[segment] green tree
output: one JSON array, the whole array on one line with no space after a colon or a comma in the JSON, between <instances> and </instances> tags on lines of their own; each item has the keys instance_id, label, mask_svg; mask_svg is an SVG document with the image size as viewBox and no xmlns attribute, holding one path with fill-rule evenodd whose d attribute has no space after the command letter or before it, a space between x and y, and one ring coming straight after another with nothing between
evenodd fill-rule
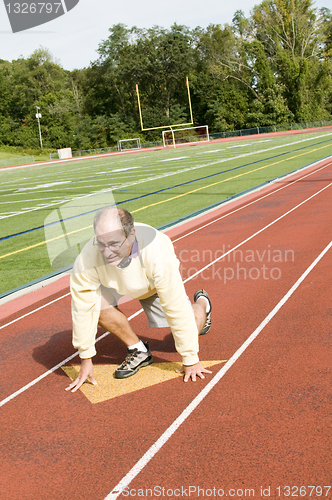
<instances>
[{"instance_id":1,"label":"green tree","mask_svg":"<svg viewBox=\"0 0 332 500\"><path fill-rule=\"evenodd\" d=\"M200 36L197 52L199 59L197 66L197 75L195 83L195 92L201 96L200 105L202 109L201 113L211 130L216 132L231 129L244 128L248 109L252 100L257 97L257 93L253 86L252 68L248 67L243 40L237 36L231 26L210 25Z\"/></svg>"},{"instance_id":2,"label":"green tree","mask_svg":"<svg viewBox=\"0 0 332 500\"><path fill-rule=\"evenodd\" d=\"M321 26L321 20L311 0L264 0L260 5L255 7L253 17L255 24L255 37L262 43L277 82L285 89L284 96L287 100L288 106L296 121L306 121L327 118L328 113L324 106L324 96L328 90L327 80L326 78L328 69L321 65L319 58L323 37Z\"/></svg>"},{"instance_id":3,"label":"green tree","mask_svg":"<svg viewBox=\"0 0 332 500\"><path fill-rule=\"evenodd\" d=\"M0 86L4 85L2 105L0 107L0 116L7 118L6 126L1 128L1 142L9 145L39 148L38 124L36 118L36 106L40 106L43 143L44 147L59 147L70 146L72 142L73 130L78 116L77 102L70 72L63 70L47 49L39 48L29 58L16 60L11 63L5 62L0 62L2 70L0 80Z\"/></svg>"}]
</instances>

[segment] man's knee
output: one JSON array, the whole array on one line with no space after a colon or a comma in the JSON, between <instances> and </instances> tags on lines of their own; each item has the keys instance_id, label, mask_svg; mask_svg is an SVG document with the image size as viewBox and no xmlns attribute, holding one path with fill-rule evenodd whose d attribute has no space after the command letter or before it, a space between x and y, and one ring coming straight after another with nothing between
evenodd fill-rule
<instances>
[{"instance_id":1,"label":"man's knee","mask_svg":"<svg viewBox=\"0 0 332 500\"><path fill-rule=\"evenodd\" d=\"M98 323L101 325L106 322L107 322L112 318L116 316L116 311L120 311L119 310L117 306L112 306L108 304L107 303L107 307L102 308L100 312Z\"/></svg>"}]
</instances>

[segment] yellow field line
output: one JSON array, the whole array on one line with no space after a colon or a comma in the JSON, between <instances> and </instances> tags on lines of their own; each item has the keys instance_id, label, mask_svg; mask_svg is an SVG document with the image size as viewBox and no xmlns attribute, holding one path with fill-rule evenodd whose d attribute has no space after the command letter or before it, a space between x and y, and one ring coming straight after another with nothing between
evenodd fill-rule
<instances>
[{"instance_id":1,"label":"yellow field line","mask_svg":"<svg viewBox=\"0 0 332 500\"><path fill-rule=\"evenodd\" d=\"M224 179L213 183L179 195L169 198L165 200L159 201L131 211L131 213L135 213L157 205L171 201L188 195L210 187L250 174L269 167L271 166L303 156L327 147L331 147L330 143L329 145L324 146L289 158L285 158L276 162L263 166L247 172L241 173L235 176ZM92 225L83 228L69 232L51 239L47 240L41 242L22 249L16 250L7 254L0 256L0 259L2 259L21 252L46 244L53 241L78 232L88 229L92 227Z\"/></svg>"},{"instance_id":2,"label":"yellow field line","mask_svg":"<svg viewBox=\"0 0 332 500\"><path fill-rule=\"evenodd\" d=\"M1 256L0 255L0 259L19 253L45 244L59 239L65 237L65 236L80 232L86 229L93 227L93 225L90 225L90 226L69 232L53 238L48 240L43 241L25 248L14 251Z\"/></svg>"},{"instance_id":3,"label":"yellow field line","mask_svg":"<svg viewBox=\"0 0 332 500\"><path fill-rule=\"evenodd\" d=\"M269 167L298 157L315 151L323 148L317 148L317 149L289 158L284 159L270 164L265 166L259 167L255 169L248 172L241 173L235 176L219 181L213 183L206 186L203 186L182 194L173 197L166 200L160 201L143 207L135 210L136 212L167 202L174 200L187 195L192 194L201 190L232 180L243 176ZM326 147L328 146L323 146Z\"/></svg>"}]
</instances>

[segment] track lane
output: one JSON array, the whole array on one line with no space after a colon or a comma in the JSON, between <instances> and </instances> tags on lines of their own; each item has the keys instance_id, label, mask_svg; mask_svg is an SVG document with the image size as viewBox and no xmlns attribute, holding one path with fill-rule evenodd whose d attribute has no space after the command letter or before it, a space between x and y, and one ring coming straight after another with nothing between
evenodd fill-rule
<instances>
[{"instance_id":1,"label":"track lane","mask_svg":"<svg viewBox=\"0 0 332 500\"><path fill-rule=\"evenodd\" d=\"M157 390L143 389L137 393L93 406L79 393L74 399L63 391L64 378L59 371L2 409L2 418L5 423L3 441L5 445L4 469L5 477L13 478L15 469L21 480L13 485L6 483L14 498L41 498L40 493L47 483L47 498L60 498L64 493L81 498L103 498L124 474L125 468L121 457L128 456L134 464L188 403L198 394L205 382L182 386L180 379L159 385ZM231 356L243 338L256 327L269 305L273 304L314 255L327 237L330 226L329 220L324 224L324 217L329 217L330 207L321 195L313 199L315 210L311 210L309 218L304 206L297 211L305 221L306 232L300 230L302 224L287 217L282 222L290 224L291 231L287 232L278 222L270 230L269 243L262 237L252 242L259 251L266 249L267 244L280 246L280 241L287 248L301 236L298 246L294 248L299 258L291 267L286 262L280 263L283 272L281 280L274 280L272 289L268 280L257 280L250 283L245 280L231 280L225 285L216 279L207 281L215 300L221 307L214 309L214 335L201 340L201 359L210 359L216 352ZM214 237L222 232L229 242L238 242L238 231L242 235L250 224L254 228L261 227L263 211L258 210L240 221L241 230L235 231L236 217L221 221L219 226L212 227L198 238L196 234L177 249L207 249L213 251L220 249L220 240L213 246ZM151 331L153 350L163 359L177 359L171 347L170 335L166 333L161 345L158 341L158 332ZM99 348L99 362L108 362L114 354L115 342L110 338L101 341ZM135 408L135 423L126 433L128 439L123 442L123 412ZM179 467L179 458L167 455L160 458L163 463L172 464L172 470L175 475L175 466ZM140 332L147 327L141 316L132 321ZM199 286L196 280L186 284L190 294ZM49 478L52 469L56 466L57 481ZM246 328L239 328L239 318L246 320ZM310 184L326 183L328 178L320 179ZM29 496L19 496L24 491L29 491ZM44 463L43 468L34 468L39 463ZM280 214L280 207L276 202L276 211ZM200 436L195 439L198 444L202 441ZM89 454L86 448L87 438L89 443ZM306 195L315 192L308 190L306 186ZM272 220L270 212L266 220ZM174 392L178 400L174 404ZM23 415L19 408L25 408Z\"/></svg>"},{"instance_id":2,"label":"track lane","mask_svg":"<svg viewBox=\"0 0 332 500\"><path fill-rule=\"evenodd\" d=\"M329 288L329 276L332 263L332 253L330 249L292 296L220 382L163 448L127 488L137 492L160 485L173 490L184 487L188 491L190 485L205 489L222 488L226 494L232 489L253 489L258 497L261 487L271 488L269 498L288 497L286 486L331 485L331 392L331 338L332 316ZM292 496L301 496L294 487ZM196 493L191 498L206 498ZM309 490L303 496L310 499Z\"/></svg>"},{"instance_id":3,"label":"track lane","mask_svg":"<svg viewBox=\"0 0 332 500\"><path fill-rule=\"evenodd\" d=\"M37 321L35 317L28 318L26 319L28 327L28 330L25 331L22 338L23 342L19 347L27 348L27 335L29 331L29 326L31 323L30 329L33 333L34 341L36 336L34 332L42 326L41 331L49 337L50 336L50 332L49 328L55 327L56 333L59 329L58 321L56 317L57 316L56 303L54 305L55 309L50 309L50 312L47 318L39 318L38 321L42 323L37 326L34 322ZM239 275L242 273L246 274L246 272L242 266L237 262L236 270L232 267L228 267L223 269L223 274L220 274L219 268L216 271L213 265L212 269L212 276L210 277L204 273L202 276L206 279L212 279L216 278L220 280L223 275L224 281L225 284L234 274ZM310 190L306 189L304 193L300 190L300 196L302 201L294 207L294 202L296 198L294 194L291 205L292 205L291 211L296 209L301 206L302 203L306 203L311 201L311 197L314 196L319 195L321 190L315 190L312 195ZM241 256L243 260L243 250L238 248L239 244L231 243L233 244L227 243L228 244L223 243L222 248L222 252L220 247L214 252L214 256L220 255L222 253L225 253L225 249L230 248L237 248L233 255L235 259L239 251ZM198 259L194 251L191 256L191 260L193 260L196 262L201 258L205 261L205 254L213 256L211 248L207 249L201 248L199 257ZM276 273L272 274L273 269L278 269L273 267L271 272L270 269L263 264L266 269L266 274L265 269L261 268L254 268L258 274L263 273L265 278L265 274L269 276L268 272L270 272L270 279L275 279ZM245 215L241 214L241 217L237 216L237 228L239 220L244 219L246 222L252 218L253 205L245 212ZM67 340L65 347L68 352L71 339L70 326L65 331L64 329L63 334ZM248 238L255 236L262 230L269 229L269 224L280 222L278 217L259 230L258 233L252 233ZM261 256L265 254L265 253L269 255L271 252L268 245L267 248L263 250L258 254L258 258L261 263ZM281 207L283 211L287 208L287 205L279 203L274 203L274 208ZM271 199L268 199L268 201L264 200L261 210L266 211L266 203L271 204ZM40 349L35 350L29 354L38 359L38 352L40 352ZM184 249L178 250L178 252L180 259L184 252L188 253L187 247ZM8 372L8 377L9 379L6 385L6 390L8 390L8 384L10 387L10 380L14 380L13 379ZM257 207L255 207L254 216L255 220L258 220L263 217L257 217ZM55 350L51 341L47 348L52 350L54 355ZM289 210L282 213L281 217L288 216ZM57 332L56 346L59 344L59 336ZM30 371L25 369L25 373L29 378L30 374ZM320 176L326 175L326 171L321 171L323 172L319 172ZM295 185L298 195L299 193L299 184ZM311 195L303 200L303 194L307 195L309 194ZM15 344L11 343L10 345L12 349L15 349ZM6 345L5 347L4 352L10 352ZM182 273L185 278L184 265L182 268ZM15 342L18 346L18 337L16 336ZM328 184L320 189L325 189L330 185ZM205 266L200 263L199 268L200 269ZM189 270L189 274L195 268L192 267ZM226 260L233 256L230 254ZM63 356L63 360L67 358L67 356ZM290 248L288 251L292 253L293 252ZM211 271L211 269L207 269L208 273ZM250 225L248 226L251 228L254 226ZM190 279L190 276L184 280ZM52 320L52 313L53 315L53 323ZM64 344L63 343L60 339L60 343ZM40 373L36 376L39 377ZM277 250L281 253L281 250ZM68 321L66 323L68 326ZM254 270L251 270L250 273ZM215 226L214 229L215 232Z\"/></svg>"}]
</instances>

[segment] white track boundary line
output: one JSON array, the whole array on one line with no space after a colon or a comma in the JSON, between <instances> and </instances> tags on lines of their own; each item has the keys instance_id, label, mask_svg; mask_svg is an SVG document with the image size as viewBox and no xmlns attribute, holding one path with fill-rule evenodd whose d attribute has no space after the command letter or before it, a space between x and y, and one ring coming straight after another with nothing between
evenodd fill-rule
<instances>
[{"instance_id":1,"label":"white track boundary line","mask_svg":"<svg viewBox=\"0 0 332 500\"><path fill-rule=\"evenodd\" d=\"M0 330L32 314L56 302L61 299L71 294L69 293L67 293L43 305L15 319L1 326L0 325Z\"/></svg>"},{"instance_id":2,"label":"white track boundary line","mask_svg":"<svg viewBox=\"0 0 332 500\"><path fill-rule=\"evenodd\" d=\"M243 209L262 200L267 197L272 195L283 189L290 187L297 182L331 165L332 163L328 164L294 181L290 184L281 187L245 205L207 223L194 230L189 232L177 239L173 240L173 243L178 241L194 233L199 231L204 228ZM196 273L197 274L203 272L207 268L228 255L239 247L264 230L270 226L266 226L255 233L250 237L231 249L214 261L210 263L204 268ZM0 326L0 330L32 314L61 299L70 295L70 292L56 299L34 310L33 310L26 314L17 318L6 324ZM269 224L271 225L290 212L286 212L285 214L271 223ZM293 211L301 205L298 205L290 210ZM184 283L185 283L193 277L189 277ZM320 191L313 195L311 196L315 196L320 193ZM311 199L309 198L303 202L304 203ZM329 185L322 189L323 190L331 185Z\"/></svg>"},{"instance_id":3,"label":"white track boundary line","mask_svg":"<svg viewBox=\"0 0 332 500\"><path fill-rule=\"evenodd\" d=\"M44 378L55 371L60 368L65 364L77 356L78 356L78 351L65 359L52 368L35 379L0 402L0 407L2 406L36 384ZM141 309L128 318L128 321L132 319L136 316L143 312L143 309ZM96 343L105 337L110 334L110 332L106 332L96 339ZM58 300L66 296L63 296L56 300Z\"/></svg>"},{"instance_id":4,"label":"white track boundary line","mask_svg":"<svg viewBox=\"0 0 332 500\"><path fill-rule=\"evenodd\" d=\"M262 196L261 197L219 217L199 227L194 230L187 233L179 238L172 240L174 243L194 233L199 231L204 228L229 216L274 194L286 188L290 187L294 184L332 165L332 162L331 162L291 182L291 183L274 190L267 194ZM277 179L266 185L268 186L259 187L243 195L236 198L236 201L246 197L249 194L253 194L270 186L281 180L287 179L297 173L296 171L286 175L286 176L281 179ZM205 215L213 212L219 209L221 205L216 207L197 216L195 216L187 220L168 228L164 231L185 225L189 221L196 220ZM232 199L222 205L225 207L229 204L235 200ZM315 163L303 168L306 169L312 167L316 164ZM3 299L0 299L0 306L7 302L2 302ZM41 282L39 287L37 289L41 288ZM321 159L317 164L321 163ZM61 277L62 275L58 276Z\"/></svg>"},{"instance_id":5,"label":"white track boundary line","mask_svg":"<svg viewBox=\"0 0 332 500\"><path fill-rule=\"evenodd\" d=\"M256 199L215 219L195 229L176 239L172 240L173 243L178 241L194 233L199 231L204 228L217 222L262 200L284 189L292 186L296 183L332 165L332 162L331 162L293 181L291 183L274 190L267 194L260 197ZM209 211L199 215L188 220L193 220L209 213ZM277 179L274 183L287 178L295 174L294 172L281 179ZM249 193L246 193L243 197L248 196L248 195L257 192L254 190ZM178 227L187 222L188 221L184 221L184 222L174 226L171 229L174 227ZM220 207L213 208L210 213L221 208ZM242 197L240 197L234 200L230 200L228 203L241 199ZM272 185L272 181L271 183L264 187L259 189L263 189L268 186ZM312 165L308 166L311 167Z\"/></svg>"},{"instance_id":6,"label":"white track boundary line","mask_svg":"<svg viewBox=\"0 0 332 500\"><path fill-rule=\"evenodd\" d=\"M121 480L105 498L105 500L115 500L130 483L143 469L174 433L196 408L200 403L209 393L212 389L221 379L244 352L251 343L256 339L259 334L278 312L291 296L307 276L332 246L332 240L307 269L273 309L266 317L258 327L247 339L242 345L204 388L167 429L132 468Z\"/></svg>"},{"instance_id":7,"label":"white track boundary line","mask_svg":"<svg viewBox=\"0 0 332 500\"><path fill-rule=\"evenodd\" d=\"M237 245L213 261L208 264L185 280L182 283L186 283L213 265L220 260L264 231L289 214L309 201L332 185L332 182L326 186L282 215ZM67 362L77 356L79 352L77 352L58 364L28 384L0 402L0 407L34 385L42 379L62 366ZM54 302L70 294L68 293L51 302L40 307L36 311L41 309ZM31 312L1 327L2 328L19 320L33 313L34 311ZM141 313L144 309L141 309L128 318L129 321ZM96 342L107 336L111 332L105 332L102 336L97 339Z\"/></svg>"}]
</instances>

